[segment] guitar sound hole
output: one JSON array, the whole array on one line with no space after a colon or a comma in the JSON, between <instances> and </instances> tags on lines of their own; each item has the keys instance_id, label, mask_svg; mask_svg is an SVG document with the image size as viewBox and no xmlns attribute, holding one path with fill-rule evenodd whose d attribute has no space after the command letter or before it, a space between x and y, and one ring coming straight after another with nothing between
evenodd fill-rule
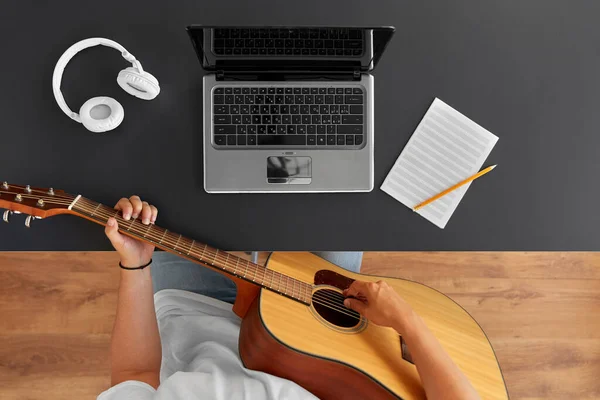
<instances>
[{"instance_id":1,"label":"guitar sound hole","mask_svg":"<svg viewBox=\"0 0 600 400\"><path fill-rule=\"evenodd\" d=\"M341 293L330 289L319 289L312 294L312 304L316 312L324 319L330 323L339 327L350 328L355 326L361 323L361 319L360 314L345 307L343 303L344 298Z\"/></svg>"}]
</instances>

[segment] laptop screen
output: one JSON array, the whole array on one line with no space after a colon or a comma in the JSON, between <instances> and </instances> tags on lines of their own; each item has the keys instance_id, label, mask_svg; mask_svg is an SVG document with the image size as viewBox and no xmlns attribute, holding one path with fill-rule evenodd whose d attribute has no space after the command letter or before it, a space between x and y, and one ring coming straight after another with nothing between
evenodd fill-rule
<instances>
[{"instance_id":1,"label":"laptop screen","mask_svg":"<svg viewBox=\"0 0 600 400\"><path fill-rule=\"evenodd\" d=\"M375 67L394 32L394 27L274 27L188 26L187 30L203 68L212 71L220 70L229 71L304 71L308 72L349 71L370 71Z\"/></svg>"}]
</instances>

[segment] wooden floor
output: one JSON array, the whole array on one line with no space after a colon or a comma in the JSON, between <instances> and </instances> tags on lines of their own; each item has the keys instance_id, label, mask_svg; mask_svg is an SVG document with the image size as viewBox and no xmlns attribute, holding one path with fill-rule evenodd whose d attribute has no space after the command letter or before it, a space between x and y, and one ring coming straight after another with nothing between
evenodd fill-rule
<instances>
[{"instance_id":1,"label":"wooden floor","mask_svg":"<svg viewBox=\"0 0 600 400\"><path fill-rule=\"evenodd\" d=\"M363 273L400 277L424 283L449 295L476 318L491 340L503 371L511 399L600 399L600 253L409 253L366 253L363 265ZM34 399L93 398L109 385L109 343L115 310L118 279L117 258L114 253L0 253L0 399Z\"/></svg>"}]
</instances>

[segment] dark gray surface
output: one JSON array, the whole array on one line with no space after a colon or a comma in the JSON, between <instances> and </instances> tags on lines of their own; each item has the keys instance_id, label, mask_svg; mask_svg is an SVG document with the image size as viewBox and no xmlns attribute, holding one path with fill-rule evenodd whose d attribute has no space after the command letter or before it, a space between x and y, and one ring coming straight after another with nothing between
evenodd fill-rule
<instances>
[{"instance_id":1,"label":"dark gray surface","mask_svg":"<svg viewBox=\"0 0 600 400\"><path fill-rule=\"evenodd\" d=\"M65 189L112 205L124 194L137 193L160 207L158 224L226 249L339 250L600 250L597 228L599 224L600 126L600 1L529 0L525 1L456 0L450 5L440 1L198 1L106 1L4 2L0 19L2 140L0 146L0 180ZM183 27L190 24L275 24L396 25L397 32L376 70L375 166L376 190L366 194L208 195L202 190L201 107L201 69ZM498 169L471 187L444 231L439 229L377 189L431 102L437 96L501 138L485 164L499 164ZM145 68L159 78L162 90L156 101L144 102L124 93L115 82L118 71L127 66L117 51L99 47L80 54L66 69L62 87L68 104L76 111L91 96L112 95L125 107L125 120L117 130L100 136L89 132L63 114L54 101L50 84L53 68L61 53L75 41L92 36L104 36L118 41L141 60ZM0 250L97 250L110 248L100 227L71 216L36 221L30 230L24 229L22 216L9 225L0 224Z\"/></svg>"}]
</instances>

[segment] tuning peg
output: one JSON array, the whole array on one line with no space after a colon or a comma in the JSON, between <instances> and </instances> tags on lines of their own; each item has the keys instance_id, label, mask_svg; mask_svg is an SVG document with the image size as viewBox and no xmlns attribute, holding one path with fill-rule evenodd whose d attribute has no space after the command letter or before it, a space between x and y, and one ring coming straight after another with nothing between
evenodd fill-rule
<instances>
[{"instance_id":1,"label":"tuning peg","mask_svg":"<svg viewBox=\"0 0 600 400\"><path fill-rule=\"evenodd\" d=\"M48 195L53 196L55 195L54 189L53 188L49 188L49 189L47 193Z\"/></svg>"},{"instance_id":2,"label":"tuning peg","mask_svg":"<svg viewBox=\"0 0 600 400\"><path fill-rule=\"evenodd\" d=\"M32 191L30 185L26 185L25 189L24 189L26 193L30 194Z\"/></svg>"},{"instance_id":3,"label":"tuning peg","mask_svg":"<svg viewBox=\"0 0 600 400\"><path fill-rule=\"evenodd\" d=\"M6 190L10 189L9 188L8 184L5 180L2 185L2 188Z\"/></svg>"},{"instance_id":4,"label":"tuning peg","mask_svg":"<svg viewBox=\"0 0 600 400\"><path fill-rule=\"evenodd\" d=\"M4 222L9 223L10 221L10 215L11 215L14 213L10 210L5 210L3 214L3 220Z\"/></svg>"},{"instance_id":5,"label":"tuning peg","mask_svg":"<svg viewBox=\"0 0 600 400\"><path fill-rule=\"evenodd\" d=\"M25 221L25 226L28 228L30 228L31 224L31 222L36 218L34 217L30 215L29 217L28 215Z\"/></svg>"}]
</instances>

